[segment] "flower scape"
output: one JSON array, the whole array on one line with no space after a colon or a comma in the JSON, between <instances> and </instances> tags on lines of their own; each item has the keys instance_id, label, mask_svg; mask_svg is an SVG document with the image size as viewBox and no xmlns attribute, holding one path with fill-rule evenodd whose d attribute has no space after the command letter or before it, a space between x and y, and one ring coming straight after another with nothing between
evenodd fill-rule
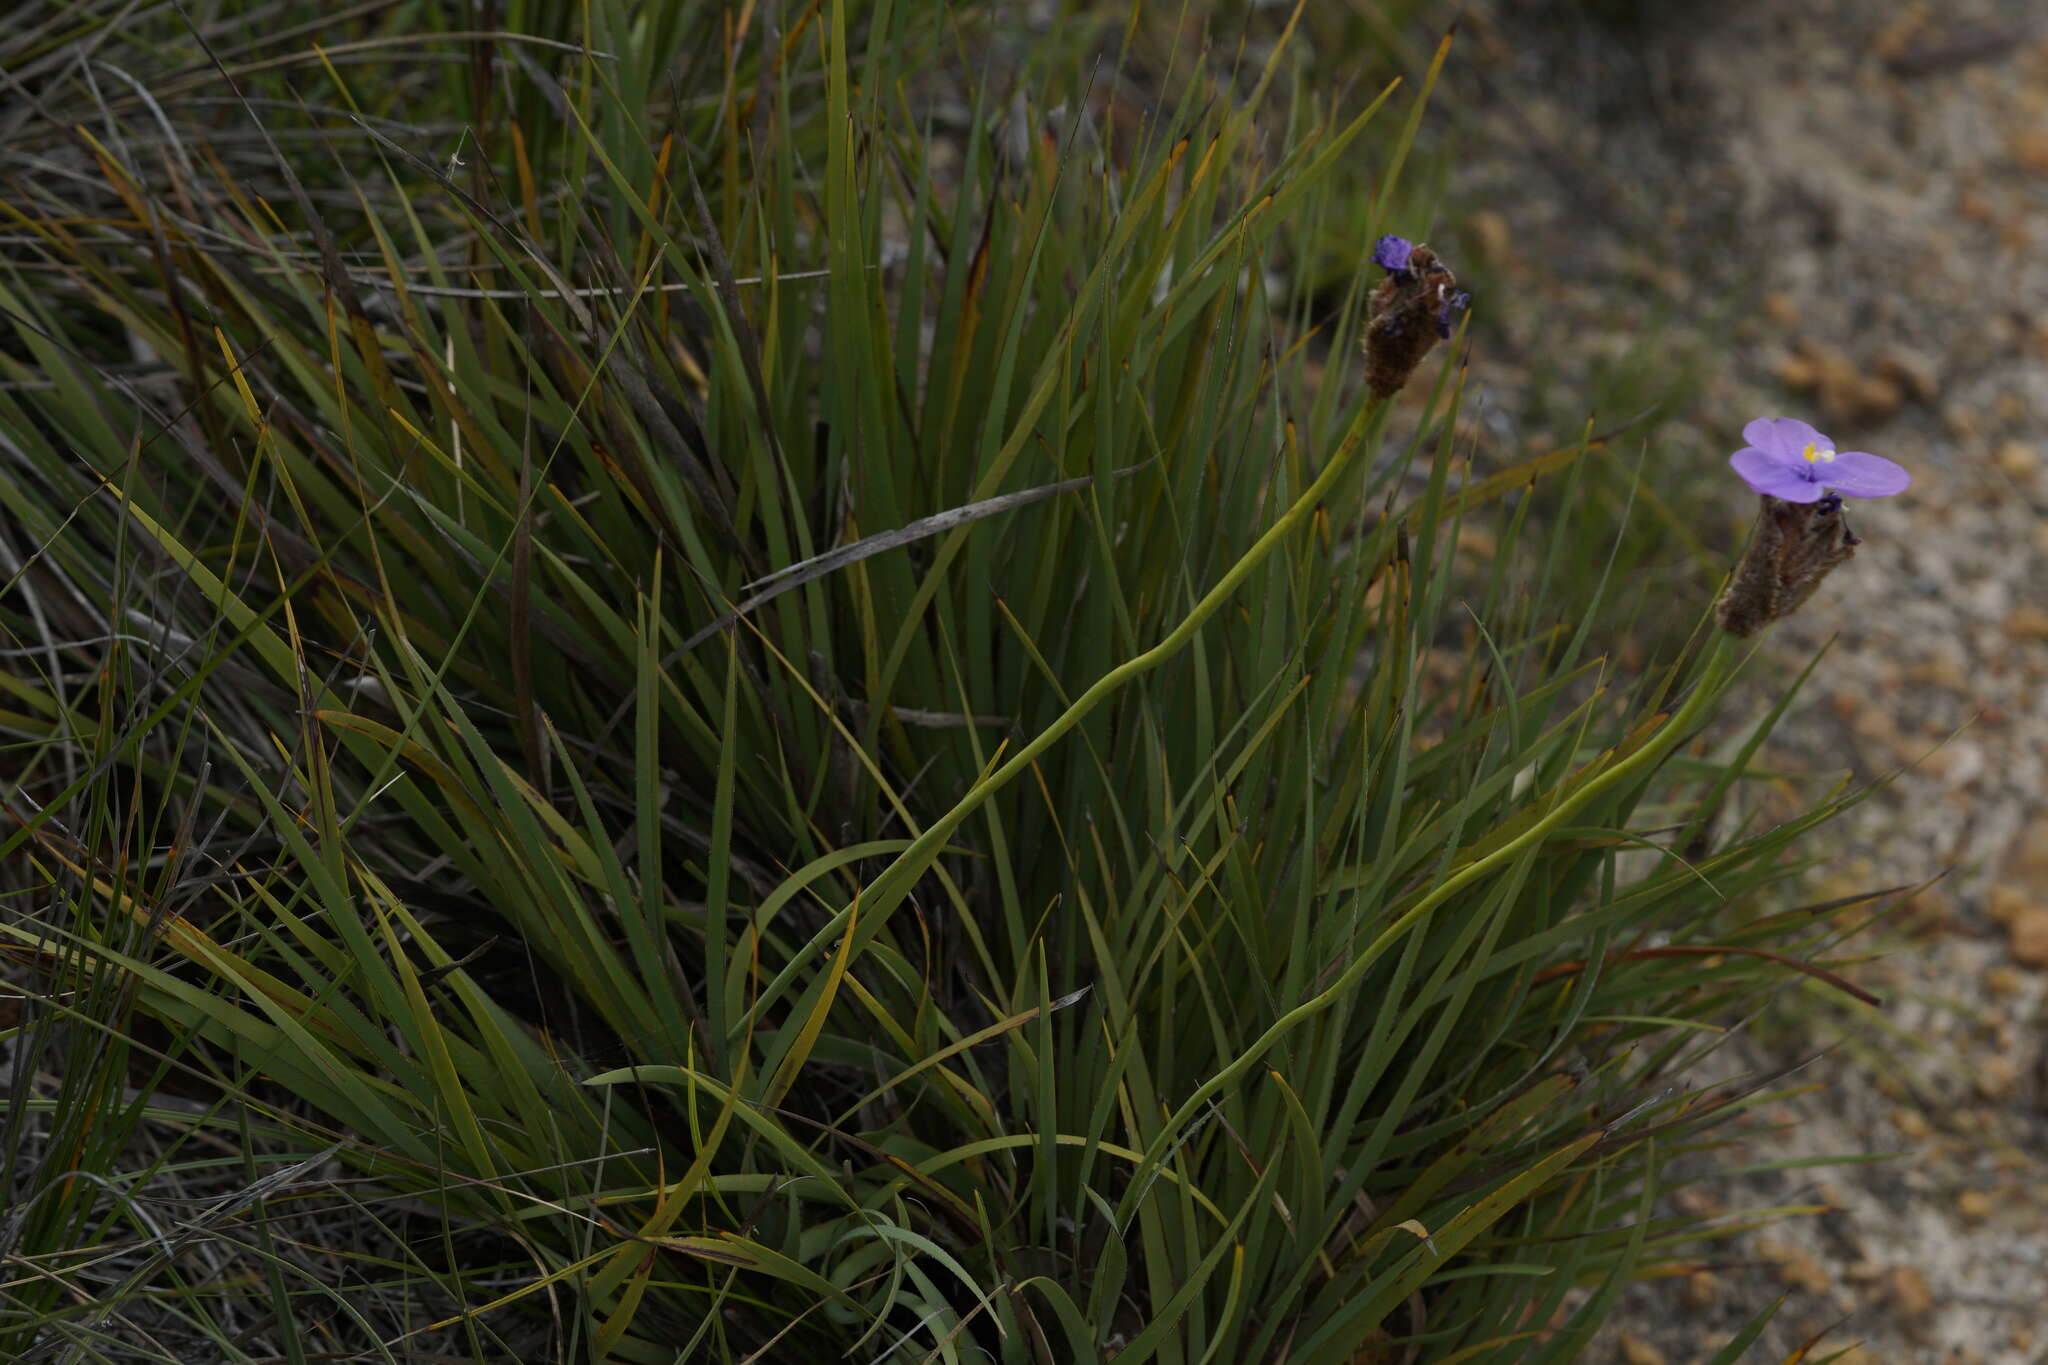
<instances>
[{"instance_id":1,"label":"flower scape","mask_svg":"<svg viewBox=\"0 0 2048 1365\"><path fill-rule=\"evenodd\" d=\"M1864 451L1838 451L1831 439L1799 419L1781 417L1753 419L1742 431L1747 445L1730 456L1730 465L1761 500L1758 528L1726 591L1716 605L1716 619L1721 628L1743 638L1796 610L1811 596L1827 573L1852 556L1858 542L1842 511L1845 497L1875 498L1895 495L1911 485L1910 473L1893 461Z\"/></svg>"}]
</instances>

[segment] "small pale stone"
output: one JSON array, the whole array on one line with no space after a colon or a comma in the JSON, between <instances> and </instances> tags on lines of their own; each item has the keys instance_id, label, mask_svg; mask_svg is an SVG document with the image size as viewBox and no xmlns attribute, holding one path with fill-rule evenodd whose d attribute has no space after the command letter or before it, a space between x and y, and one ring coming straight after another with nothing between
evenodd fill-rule
<instances>
[{"instance_id":1,"label":"small pale stone","mask_svg":"<svg viewBox=\"0 0 2048 1365\"><path fill-rule=\"evenodd\" d=\"M1666 1357L1662 1351L1646 1340L1624 1332L1619 1339L1619 1345L1626 1365L1666 1365Z\"/></svg>"},{"instance_id":2,"label":"small pale stone","mask_svg":"<svg viewBox=\"0 0 2048 1365\"><path fill-rule=\"evenodd\" d=\"M1922 1334L1933 1311L1933 1293L1927 1289L1927 1279L1914 1265L1900 1265L1884 1276L1884 1295L1892 1307L1892 1316L1907 1326L1907 1332L1916 1336Z\"/></svg>"},{"instance_id":3,"label":"small pale stone","mask_svg":"<svg viewBox=\"0 0 2048 1365\"><path fill-rule=\"evenodd\" d=\"M1891 1270L1886 1277L1885 1285L1892 1312L1902 1319L1920 1319L1932 1312L1934 1305L1933 1297L1923 1274L1916 1266L1900 1266Z\"/></svg>"},{"instance_id":4,"label":"small pale stone","mask_svg":"<svg viewBox=\"0 0 2048 1365\"><path fill-rule=\"evenodd\" d=\"M1760 1240L1758 1244L1759 1252L1774 1262L1778 1276L1786 1284L1818 1295L1826 1293L1832 1286L1832 1279L1824 1265L1808 1251L1793 1245Z\"/></svg>"},{"instance_id":5,"label":"small pale stone","mask_svg":"<svg viewBox=\"0 0 2048 1365\"><path fill-rule=\"evenodd\" d=\"M2031 604L2018 607L2009 613L2002 624L2002 629L2009 638L2019 641L2048 640L2048 610Z\"/></svg>"},{"instance_id":6,"label":"small pale stone","mask_svg":"<svg viewBox=\"0 0 2048 1365\"><path fill-rule=\"evenodd\" d=\"M1914 7L1877 30L1869 40L1869 49L1873 55L1883 59L1893 59L1911 51L1923 33L1926 17Z\"/></svg>"},{"instance_id":7,"label":"small pale stone","mask_svg":"<svg viewBox=\"0 0 2048 1365\"><path fill-rule=\"evenodd\" d=\"M1890 378L1874 375L1866 375L1859 378L1854 389L1854 407L1844 407L1842 414L1868 420L1888 417L1896 413L1905 402L1906 396L1903 386Z\"/></svg>"},{"instance_id":8,"label":"small pale stone","mask_svg":"<svg viewBox=\"0 0 2048 1365\"><path fill-rule=\"evenodd\" d=\"M1853 720L1852 728L1859 737L1876 742L1890 745L1899 743L1900 735L1897 719L1887 710L1873 707L1862 710Z\"/></svg>"},{"instance_id":9,"label":"small pale stone","mask_svg":"<svg viewBox=\"0 0 2048 1365\"><path fill-rule=\"evenodd\" d=\"M1824 370L1816 392L1820 405L1829 418L1834 422L1855 421L1864 414L1862 387L1862 377L1854 372L1830 372Z\"/></svg>"},{"instance_id":10,"label":"small pale stone","mask_svg":"<svg viewBox=\"0 0 2048 1365\"><path fill-rule=\"evenodd\" d=\"M2022 127L2012 133L2009 145L2013 159L2023 168L2034 173L2048 175L2048 129L2028 127Z\"/></svg>"},{"instance_id":11,"label":"small pale stone","mask_svg":"<svg viewBox=\"0 0 2048 1365\"><path fill-rule=\"evenodd\" d=\"M1911 664L1904 672L1906 682L1922 685L1931 685L1958 692L1972 691L1972 680L1959 662L1951 656L1944 655Z\"/></svg>"},{"instance_id":12,"label":"small pale stone","mask_svg":"<svg viewBox=\"0 0 2048 1365\"><path fill-rule=\"evenodd\" d=\"M2009 926L2010 950L2014 959L2024 966L2036 968L2048 967L2048 908L2030 906L2014 917Z\"/></svg>"},{"instance_id":13,"label":"small pale stone","mask_svg":"<svg viewBox=\"0 0 2048 1365\"><path fill-rule=\"evenodd\" d=\"M1699 1186L1689 1186L1676 1191L1672 1197L1673 1204L1681 1212L1693 1218L1706 1218L1717 1217L1726 1211L1726 1205L1719 1196Z\"/></svg>"},{"instance_id":14,"label":"small pale stone","mask_svg":"<svg viewBox=\"0 0 2048 1365\"><path fill-rule=\"evenodd\" d=\"M2048 811L2035 816L2015 842L2003 872L2003 880L2019 886L2048 889Z\"/></svg>"},{"instance_id":15,"label":"small pale stone","mask_svg":"<svg viewBox=\"0 0 2048 1365\"><path fill-rule=\"evenodd\" d=\"M2040 454L2025 443L2016 440L2003 442L1994 454L1994 463L2007 475L2016 479L2029 479L2039 470L2041 462Z\"/></svg>"},{"instance_id":16,"label":"small pale stone","mask_svg":"<svg viewBox=\"0 0 2048 1365\"><path fill-rule=\"evenodd\" d=\"M1902 917L1903 927L1914 937L1926 937L1952 931L1957 925L1957 915L1955 909L1946 896L1934 891L1926 891L1907 904ZM1916 756L1917 743L1910 742L1894 746L1904 760Z\"/></svg>"},{"instance_id":17,"label":"small pale stone","mask_svg":"<svg viewBox=\"0 0 2048 1365\"><path fill-rule=\"evenodd\" d=\"M1803 355L1787 354L1777 363L1776 372L1778 381L1790 389L1803 392L1813 389L1819 384L1821 376L1818 367Z\"/></svg>"},{"instance_id":18,"label":"small pale stone","mask_svg":"<svg viewBox=\"0 0 2048 1365\"><path fill-rule=\"evenodd\" d=\"M1873 367L1877 373L1900 384L1915 400L1924 401L1932 399L1940 390L1939 372L1933 359L1925 352L1899 344L1890 344L1881 349L1874 358Z\"/></svg>"},{"instance_id":19,"label":"small pale stone","mask_svg":"<svg viewBox=\"0 0 2048 1365\"><path fill-rule=\"evenodd\" d=\"M1801 316L1798 300L1792 294L1781 291L1774 291L1763 296L1760 302L1760 308L1764 316L1773 323L1789 328L1799 323Z\"/></svg>"},{"instance_id":20,"label":"small pale stone","mask_svg":"<svg viewBox=\"0 0 2048 1365\"><path fill-rule=\"evenodd\" d=\"M2018 1084L2019 1068L2007 1057L1994 1055L1985 1058L1977 1063L1972 1079L1973 1085L1980 1096L1988 1100L1997 1100L2011 1093Z\"/></svg>"}]
</instances>

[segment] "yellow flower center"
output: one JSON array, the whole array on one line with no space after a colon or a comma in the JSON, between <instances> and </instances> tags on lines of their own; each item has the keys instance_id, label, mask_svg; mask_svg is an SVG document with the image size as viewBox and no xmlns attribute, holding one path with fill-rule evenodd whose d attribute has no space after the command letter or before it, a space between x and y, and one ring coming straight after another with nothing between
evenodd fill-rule
<instances>
[{"instance_id":1,"label":"yellow flower center","mask_svg":"<svg viewBox=\"0 0 2048 1365\"><path fill-rule=\"evenodd\" d=\"M1811 463L1824 462L1831 462L1835 459L1836 453L1833 449L1819 449L1815 443L1807 443L1802 452L1805 460Z\"/></svg>"}]
</instances>

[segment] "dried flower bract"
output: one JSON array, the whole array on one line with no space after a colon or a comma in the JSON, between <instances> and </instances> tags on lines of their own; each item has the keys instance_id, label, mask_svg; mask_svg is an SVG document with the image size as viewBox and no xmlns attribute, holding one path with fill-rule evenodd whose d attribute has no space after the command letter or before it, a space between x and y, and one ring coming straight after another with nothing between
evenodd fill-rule
<instances>
[{"instance_id":1,"label":"dried flower bract","mask_svg":"<svg viewBox=\"0 0 2048 1365\"><path fill-rule=\"evenodd\" d=\"M1826 574L1852 556L1858 541L1847 525L1839 495L1829 494L1809 503L1790 502L1768 495L1760 495L1761 510L1756 531L1729 587L1716 606L1716 619L1721 628L1743 638L1796 610L1810 597Z\"/></svg>"},{"instance_id":2,"label":"dried flower bract","mask_svg":"<svg viewBox=\"0 0 2048 1365\"><path fill-rule=\"evenodd\" d=\"M1373 315L1363 338L1367 359L1366 381L1374 394L1385 399L1400 390L1437 341L1450 337L1457 315L1469 306L1471 295L1457 288L1456 277L1431 248L1391 235L1380 237L1372 259L1389 272L1373 296Z\"/></svg>"}]
</instances>

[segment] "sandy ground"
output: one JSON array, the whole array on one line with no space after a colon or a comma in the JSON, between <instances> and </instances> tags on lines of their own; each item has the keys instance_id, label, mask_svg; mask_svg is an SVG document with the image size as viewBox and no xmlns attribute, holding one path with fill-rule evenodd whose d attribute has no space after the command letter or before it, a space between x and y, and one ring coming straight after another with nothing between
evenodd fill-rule
<instances>
[{"instance_id":1,"label":"sandy ground","mask_svg":"<svg viewBox=\"0 0 2048 1365\"><path fill-rule=\"evenodd\" d=\"M1773 764L1894 779L1834 830L1825 884L1834 894L1948 874L1933 890L1856 941L1876 956L1856 976L1886 999L1876 1018L1798 1001L1721 1054L1730 1070L1773 1067L1832 1046L1799 1076L1823 1087L1781 1107L1786 1126L1738 1160L1866 1151L1894 1159L1708 1186L1699 1208L1811 1203L1829 1208L1741 1240L1693 1277L1642 1285L1589 1359L1639 1365L1704 1361L1758 1308L1784 1293L1783 1310L1747 1359L1780 1361L1814 1341L1809 1361L2048 1362L2048 689L2048 158L2048 5L2036 0L1963 0L1947 5L1807 0L1610 4L1491 0L1468 17L1465 161L1452 190L1475 248L1492 252L1509 293L1486 318L1507 357L1575 352L1586 366L1648 346L1682 354L1690 332L1718 338L1707 383L1649 454L1648 472L1723 458L1750 416L1801 415L1850 448L1888 454L1917 476L1907 495L1852 509L1864 546L1766 646L1788 668L1839 636L1768 756ZM1764 666L1755 687L1787 674Z\"/></svg>"}]
</instances>

